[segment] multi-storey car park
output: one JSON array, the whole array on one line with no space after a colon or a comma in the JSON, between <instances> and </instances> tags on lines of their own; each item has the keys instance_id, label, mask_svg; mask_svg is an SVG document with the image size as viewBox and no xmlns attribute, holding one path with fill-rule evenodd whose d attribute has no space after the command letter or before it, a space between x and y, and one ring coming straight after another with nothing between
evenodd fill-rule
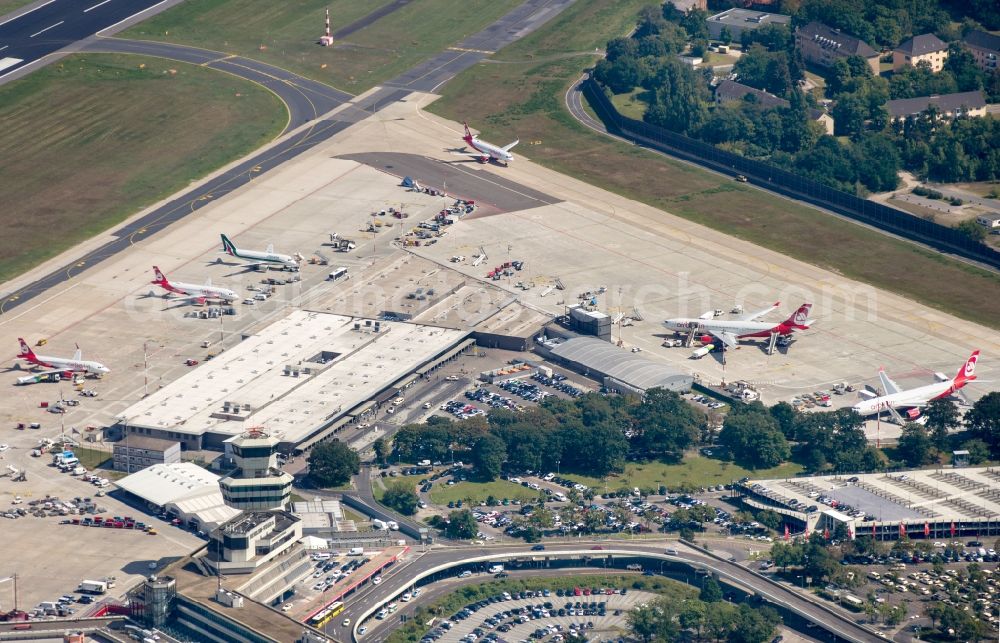
<instances>
[{"instance_id":1,"label":"multi-storey car park","mask_svg":"<svg viewBox=\"0 0 1000 643\"><path fill-rule=\"evenodd\" d=\"M851 537L864 535L883 540L897 539L902 537L939 539L1000 534L1000 469L988 468L959 468L851 475L835 475L766 480L742 480L734 486L735 492L743 503L750 507L775 511L789 524L810 532L835 529L842 524Z\"/></svg>"}]
</instances>

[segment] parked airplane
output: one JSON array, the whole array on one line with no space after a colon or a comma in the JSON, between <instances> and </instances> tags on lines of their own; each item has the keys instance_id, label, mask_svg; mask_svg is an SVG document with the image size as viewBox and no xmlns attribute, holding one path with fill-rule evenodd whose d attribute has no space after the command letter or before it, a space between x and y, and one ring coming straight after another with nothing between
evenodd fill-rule
<instances>
[{"instance_id":1,"label":"parked airplane","mask_svg":"<svg viewBox=\"0 0 1000 643\"><path fill-rule=\"evenodd\" d=\"M36 373L36 375L58 374L68 376L74 373L81 373L100 376L110 372L109 368L96 361L86 361L82 359L82 352L78 347L72 359L36 355L23 339L19 338L21 352L16 358L27 360L31 365L48 368L53 370Z\"/></svg>"},{"instance_id":2,"label":"parked airplane","mask_svg":"<svg viewBox=\"0 0 1000 643\"><path fill-rule=\"evenodd\" d=\"M273 248L273 244L268 246L265 252L246 250L237 248L225 234L221 235L223 247L223 251L231 256L244 260L253 262L248 266L254 267L262 265L277 264L285 268L296 270L298 267L298 263L294 257L282 254L274 253Z\"/></svg>"},{"instance_id":3,"label":"parked airplane","mask_svg":"<svg viewBox=\"0 0 1000 643\"><path fill-rule=\"evenodd\" d=\"M726 348L737 347L739 339L776 336L789 336L793 331L808 329L814 321L807 318L812 304L803 304L788 319L779 323L754 321L779 307L779 301L768 308L744 315L735 320L715 320L713 311L707 312L698 318L677 318L665 320L664 324L668 329L677 332L693 334L704 332L721 341Z\"/></svg>"},{"instance_id":4,"label":"parked airplane","mask_svg":"<svg viewBox=\"0 0 1000 643\"><path fill-rule=\"evenodd\" d=\"M202 286L180 282L170 282L163 274L157 266L153 266L154 273L156 278L152 283L161 287L169 293L188 295L177 301L193 300L203 305L209 299L231 302L238 299L237 293L230 289L212 286L210 279Z\"/></svg>"},{"instance_id":5,"label":"parked airplane","mask_svg":"<svg viewBox=\"0 0 1000 643\"><path fill-rule=\"evenodd\" d=\"M465 134L463 140L479 154L472 153L468 154L483 163L492 160L508 164L515 158L509 151L520 142L518 139L504 147L499 147L481 140L477 136L472 134L467 124L463 123L465 130Z\"/></svg>"},{"instance_id":6,"label":"parked airplane","mask_svg":"<svg viewBox=\"0 0 1000 643\"><path fill-rule=\"evenodd\" d=\"M941 373L935 373L936 382L908 390L903 390L885 373L884 369L880 369L879 374L884 392L882 396L873 396L856 404L853 408L859 414L865 416L887 411L900 422L916 420L920 415L920 408L931 400L955 394L969 382L976 379L975 371L980 351L976 349L953 379ZM867 394L862 390L861 395Z\"/></svg>"}]
</instances>

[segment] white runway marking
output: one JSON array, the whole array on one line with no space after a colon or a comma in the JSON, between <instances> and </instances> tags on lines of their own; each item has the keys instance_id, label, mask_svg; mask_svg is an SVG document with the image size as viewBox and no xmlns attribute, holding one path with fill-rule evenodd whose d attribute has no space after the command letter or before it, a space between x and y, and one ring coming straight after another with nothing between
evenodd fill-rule
<instances>
[{"instance_id":1,"label":"white runway marking","mask_svg":"<svg viewBox=\"0 0 1000 643\"><path fill-rule=\"evenodd\" d=\"M34 11L50 4L56 0L49 0L49 1L34 8L29 11L23 13L13 17L3 22L0 22L0 26L12 21L16 20Z\"/></svg>"},{"instance_id":2,"label":"white runway marking","mask_svg":"<svg viewBox=\"0 0 1000 643\"><path fill-rule=\"evenodd\" d=\"M49 26L36 33L29 36L31 39L35 37L64 23L66 21L59 21L59 22Z\"/></svg>"},{"instance_id":3,"label":"white runway marking","mask_svg":"<svg viewBox=\"0 0 1000 643\"><path fill-rule=\"evenodd\" d=\"M112 0L103 0L103 1L88 8L82 12L86 13L103 5L106 4Z\"/></svg>"},{"instance_id":4,"label":"white runway marking","mask_svg":"<svg viewBox=\"0 0 1000 643\"><path fill-rule=\"evenodd\" d=\"M8 57L0 59L0 71L20 64L23 60L18 58ZM3 48L6 49L6 46Z\"/></svg>"}]
</instances>

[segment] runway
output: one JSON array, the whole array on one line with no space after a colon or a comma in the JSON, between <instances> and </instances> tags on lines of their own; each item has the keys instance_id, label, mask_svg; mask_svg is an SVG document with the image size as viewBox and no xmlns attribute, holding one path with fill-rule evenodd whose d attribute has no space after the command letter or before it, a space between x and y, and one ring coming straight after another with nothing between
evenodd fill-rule
<instances>
[{"instance_id":1,"label":"runway","mask_svg":"<svg viewBox=\"0 0 1000 643\"><path fill-rule=\"evenodd\" d=\"M51 0L0 24L0 61L0 81L48 55L125 21L131 17L154 8L162 9L167 0L93 0L82 2L71 0Z\"/></svg>"},{"instance_id":2,"label":"runway","mask_svg":"<svg viewBox=\"0 0 1000 643\"><path fill-rule=\"evenodd\" d=\"M484 57L488 53L447 50L392 80L363 98L352 101L351 107L325 119L311 121L312 125L292 135L196 188L183 192L161 207L113 231L113 240L18 290L4 295L0 307L0 315L5 314L109 258L251 181L360 121L417 91L426 91L440 86ZM274 91L281 90L283 98L299 119L321 114L316 98L338 105L345 101L347 95L326 86L274 67L239 57L210 58L216 53L200 49L162 44L106 39L92 45L105 52L108 47L122 47L130 52L201 63L212 60L210 65L258 81L262 74ZM499 47L507 45L536 29L571 4L575 0L528 0L490 26L460 43L475 45L490 42Z\"/></svg>"}]
</instances>

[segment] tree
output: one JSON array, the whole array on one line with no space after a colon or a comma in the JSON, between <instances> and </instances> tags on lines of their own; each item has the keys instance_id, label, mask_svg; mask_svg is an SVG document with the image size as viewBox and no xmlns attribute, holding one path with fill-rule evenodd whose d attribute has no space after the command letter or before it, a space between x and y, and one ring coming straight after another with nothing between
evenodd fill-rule
<instances>
[{"instance_id":1,"label":"tree","mask_svg":"<svg viewBox=\"0 0 1000 643\"><path fill-rule=\"evenodd\" d=\"M730 635L728 639L729 643L764 643L770 640L776 627L781 621L780 617L776 611L767 606L757 607L752 607L746 604L741 604L736 619L734 631Z\"/></svg>"},{"instance_id":2,"label":"tree","mask_svg":"<svg viewBox=\"0 0 1000 643\"><path fill-rule=\"evenodd\" d=\"M499 476L507 455L505 442L493 434L487 434L478 439L473 445L471 457L476 470L483 479L487 481L495 480Z\"/></svg>"},{"instance_id":3,"label":"tree","mask_svg":"<svg viewBox=\"0 0 1000 643\"><path fill-rule=\"evenodd\" d=\"M411 485L401 482L389 486L382 498L382 504L392 508L404 515L412 515L416 513L419 499Z\"/></svg>"},{"instance_id":4,"label":"tree","mask_svg":"<svg viewBox=\"0 0 1000 643\"><path fill-rule=\"evenodd\" d=\"M360 472L360 459L357 453L347 445L337 440L321 442L313 448L308 458L309 468L309 476L318 487L331 487L340 486L349 481L351 477Z\"/></svg>"},{"instance_id":5,"label":"tree","mask_svg":"<svg viewBox=\"0 0 1000 643\"><path fill-rule=\"evenodd\" d=\"M679 461L684 452L697 438L700 428L705 424L705 415L684 401L676 392L658 388L648 390L642 404L633 413L635 423L641 430L635 441L635 446L643 455L653 457L663 457L671 461Z\"/></svg>"},{"instance_id":6,"label":"tree","mask_svg":"<svg viewBox=\"0 0 1000 643\"><path fill-rule=\"evenodd\" d=\"M937 398L930 401L923 411L927 420L926 425L929 430L934 447L943 452L947 450L949 442L948 437L949 432L959 427L960 423L957 408L951 400L944 398Z\"/></svg>"},{"instance_id":7,"label":"tree","mask_svg":"<svg viewBox=\"0 0 1000 643\"><path fill-rule=\"evenodd\" d=\"M898 441L897 451L907 465L913 467L918 467L931 461L932 443L925 428L921 424L907 423L902 429L902 433Z\"/></svg>"},{"instance_id":8,"label":"tree","mask_svg":"<svg viewBox=\"0 0 1000 643\"><path fill-rule=\"evenodd\" d=\"M720 42L725 45L729 45L733 39L731 32L727 26L723 26L720 32Z\"/></svg>"},{"instance_id":9,"label":"tree","mask_svg":"<svg viewBox=\"0 0 1000 643\"><path fill-rule=\"evenodd\" d=\"M723 593L721 587L716 579L711 576L706 576L699 594L699 600L700 600L706 603L714 603L723 600Z\"/></svg>"},{"instance_id":10,"label":"tree","mask_svg":"<svg viewBox=\"0 0 1000 643\"><path fill-rule=\"evenodd\" d=\"M642 641L646 643L652 642L659 632L659 624L660 618L654 605L650 603L641 605L636 608L629 611L626 616L626 621L631 632Z\"/></svg>"},{"instance_id":11,"label":"tree","mask_svg":"<svg viewBox=\"0 0 1000 643\"><path fill-rule=\"evenodd\" d=\"M373 444L373 448L376 460L379 464L385 464L388 460L391 449L388 441L384 438L378 438Z\"/></svg>"},{"instance_id":12,"label":"tree","mask_svg":"<svg viewBox=\"0 0 1000 643\"><path fill-rule=\"evenodd\" d=\"M798 413L792 405L787 402L778 402L769 409L770 414L774 418L785 437L789 439L794 439Z\"/></svg>"},{"instance_id":13,"label":"tree","mask_svg":"<svg viewBox=\"0 0 1000 643\"><path fill-rule=\"evenodd\" d=\"M735 405L727 416L719 437L720 442L727 447L737 463L751 469L774 467L788 458L790 453L788 443L777 422L760 402L749 405Z\"/></svg>"},{"instance_id":14,"label":"tree","mask_svg":"<svg viewBox=\"0 0 1000 643\"><path fill-rule=\"evenodd\" d=\"M986 443L994 455L1000 453L1000 392L994 391L980 398L966 415L966 422L972 433Z\"/></svg>"},{"instance_id":15,"label":"tree","mask_svg":"<svg viewBox=\"0 0 1000 643\"><path fill-rule=\"evenodd\" d=\"M980 464L988 460L990 456L990 450L988 445L980 439L973 439L963 443L962 448L969 452L969 463L975 465Z\"/></svg>"},{"instance_id":16,"label":"tree","mask_svg":"<svg viewBox=\"0 0 1000 643\"><path fill-rule=\"evenodd\" d=\"M986 237L986 232L984 228L975 221L975 219L968 219L961 222L956 226L956 230L961 232L974 241L983 242Z\"/></svg>"},{"instance_id":17,"label":"tree","mask_svg":"<svg viewBox=\"0 0 1000 643\"><path fill-rule=\"evenodd\" d=\"M453 511L449 514L448 523L445 529L445 533L449 538L456 539L470 539L475 537L478 532L477 522L469 509L461 509L463 510Z\"/></svg>"}]
</instances>

